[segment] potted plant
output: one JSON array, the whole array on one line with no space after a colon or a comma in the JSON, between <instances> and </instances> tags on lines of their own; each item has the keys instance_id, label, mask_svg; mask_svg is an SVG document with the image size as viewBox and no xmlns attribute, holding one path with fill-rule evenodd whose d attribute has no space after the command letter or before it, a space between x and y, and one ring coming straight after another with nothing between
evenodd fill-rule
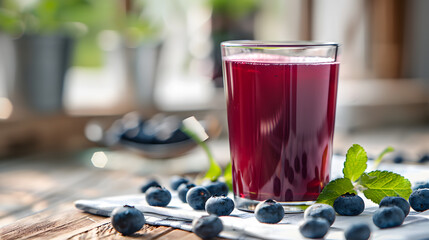
<instances>
[{"instance_id":1,"label":"potted plant","mask_svg":"<svg viewBox=\"0 0 429 240\"><path fill-rule=\"evenodd\" d=\"M156 81L158 77L160 52L162 47L162 42L160 38L161 32L161 25L158 21L161 17L160 13L154 11L153 7L160 7L159 3L151 2L153 0L122 0L118 11L117 31L121 34L122 44L124 52L126 75L129 87L129 93L143 117L150 117L158 112L154 99Z\"/></svg>"},{"instance_id":2,"label":"potted plant","mask_svg":"<svg viewBox=\"0 0 429 240\"><path fill-rule=\"evenodd\" d=\"M14 105L18 105L20 110L31 111L39 113L55 113L62 110L63 85L65 74L71 63L74 41L74 37L85 31L85 25L77 21L81 18L80 11L89 6L90 2L86 0L47 0L25 1L4 0L0 2L0 30L13 38L15 49L15 79L13 83L11 97Z\"/></svg>"}]
</instances>

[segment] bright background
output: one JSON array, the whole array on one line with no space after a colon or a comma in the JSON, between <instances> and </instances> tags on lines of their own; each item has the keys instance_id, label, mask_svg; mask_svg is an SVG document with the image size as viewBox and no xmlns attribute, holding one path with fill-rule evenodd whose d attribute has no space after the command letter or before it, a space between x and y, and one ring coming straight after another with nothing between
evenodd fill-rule
<instances>
[{"instance_id":1,"label":"bright background","mask_svg":"<svg viewBox=\"0 0 429 240\"><path fill-rule=\"evenodd\" d=\"M221 131L215 135L222 139L227 137L225 105L219 61L220 57L219 43L224 40L245 39L288 41L305 40L341 42L341 63L335 146L335 152L342 154L353 143L361 143L374 155L387 145L392 145L412 161L416 161L429 151L429 29L428 0L240 0L165 0L161 1L139 0L0 0L0 157L4 157L41 152L72 151L95 146L85 135L85 128L90 121L100 121L106 126L127 112L136 111L147 119L158 113L172 114L184 117L195 115L200 118L215 118ZM24 72L31 77L22 77ZM54 72L52 76L44 72Z\"/></svg>"}]
</instances>

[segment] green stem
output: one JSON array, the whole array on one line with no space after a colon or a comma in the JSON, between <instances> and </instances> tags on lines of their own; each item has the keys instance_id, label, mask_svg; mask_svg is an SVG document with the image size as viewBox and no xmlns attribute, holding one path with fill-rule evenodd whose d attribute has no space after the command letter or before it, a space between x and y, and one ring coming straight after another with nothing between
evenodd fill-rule
<instances>
[{"instance_id":1,"label":"green stem","mask_svg":"<svg viewBox=\"0 0 429 240\"><path fill-rule=\"evenodd\" d=\"M388 147L382 151L378 157L374 162L373 170L377 170L379 166L383 159L384 155L390 152L393 152L394 150L394 148L392 147Z\"/></svg>"},{"instance_id":2,"label":"green stem","mask_svg":"<svg viewBox=\"0 0 429 240\"><path fill-rule=\"evenodd\" d=\"M216 181L221 175L222 174L222 170L215 160L210 150L205 142L201 141L201 139L193 132L189 129L185 127L182 127L181 130L197 143L200 147L201 146L207 155L209 162L210 165L208 170L204 178L209 179L212 181Z\"/></svg>"},{"instance_id":3,"label":"green stem","mask_svg":"<svg viewBox=\"0 0 429 240\"><path fill-rule=\"evenodd\" d=\"M206 153L208 157L210 162L213 163L211 162L215 162L214 158L210 150L205 142L200 142L199 144L203 149Z\"/></svg>"}]
</instances>

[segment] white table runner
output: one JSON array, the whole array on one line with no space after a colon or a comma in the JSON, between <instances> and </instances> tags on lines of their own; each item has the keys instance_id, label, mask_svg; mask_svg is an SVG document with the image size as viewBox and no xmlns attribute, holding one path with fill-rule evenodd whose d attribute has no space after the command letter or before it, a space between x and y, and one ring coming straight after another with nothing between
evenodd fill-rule
<instances>
[{"instance_id":1,"label":"white table runner","mask_svg":"<svg viewBox=\"0 0 429 240\"><path fill-rule=\"evenodd\" d=\"M173 199L167 207L155 207L149 206L146 202L143 194L118 196L88 200L79 200L75 202L75 206L79 209L89 213L108 217L113 209L126 204L134 206L145 214L147 223L153 225L172 226L170 227L191 231L191 223L193 219L208 214L204 211L196 211L180 201L173 191ZM378 207L375 203L365 200L366 208L361 215L352 217L338 216L325 237L325 240L344 239L344 230L352 224L359 222L365 222L369 224L372 230L371 239L390 240L406 240L410 239L417 240L429 239L429 211L418 213L412 210L402 226L389 229L378 229L372 222L372 217L373 213ZM303 214L286 214L284 219L278 224L266 224L260 223L254 218L254 214L245 212L235 209L230 216L220 217L224 225L224 231L219 236L232 239L304 239L299 232L298 228L300 223L303 219ZM429 176L429 168L424 166L411 166L395 164L383 164L380 169L394 171L403 175L413 182L428 180ZM332 169L333 178L341 176L342 164L344 157L335 156L333 160ZM372 168L370 162L368 169Z\"/></svg>"}]
</instances>

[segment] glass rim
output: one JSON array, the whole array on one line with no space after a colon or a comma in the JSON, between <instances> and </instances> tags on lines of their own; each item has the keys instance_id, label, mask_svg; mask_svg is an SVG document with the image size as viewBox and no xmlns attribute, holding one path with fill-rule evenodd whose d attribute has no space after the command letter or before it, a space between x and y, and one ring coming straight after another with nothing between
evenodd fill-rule
<instances>
[{"instance_id":1,"label":"glass rim","mask_svg":"<svg viewBox=\"0 0 429 240\"><path fill-rule=\"evenodd\" d=\"M336 47L338 48L341 44L334 42L328 42L306 41L272 41L250 40L227 40L229 41L225 41L221 42L221 46L224 47L248 47L253 48L251 47L260 48L266 48L264 47L270 48L274 47L278 48L287 47Z\"/></svg>"}]
</instances>

